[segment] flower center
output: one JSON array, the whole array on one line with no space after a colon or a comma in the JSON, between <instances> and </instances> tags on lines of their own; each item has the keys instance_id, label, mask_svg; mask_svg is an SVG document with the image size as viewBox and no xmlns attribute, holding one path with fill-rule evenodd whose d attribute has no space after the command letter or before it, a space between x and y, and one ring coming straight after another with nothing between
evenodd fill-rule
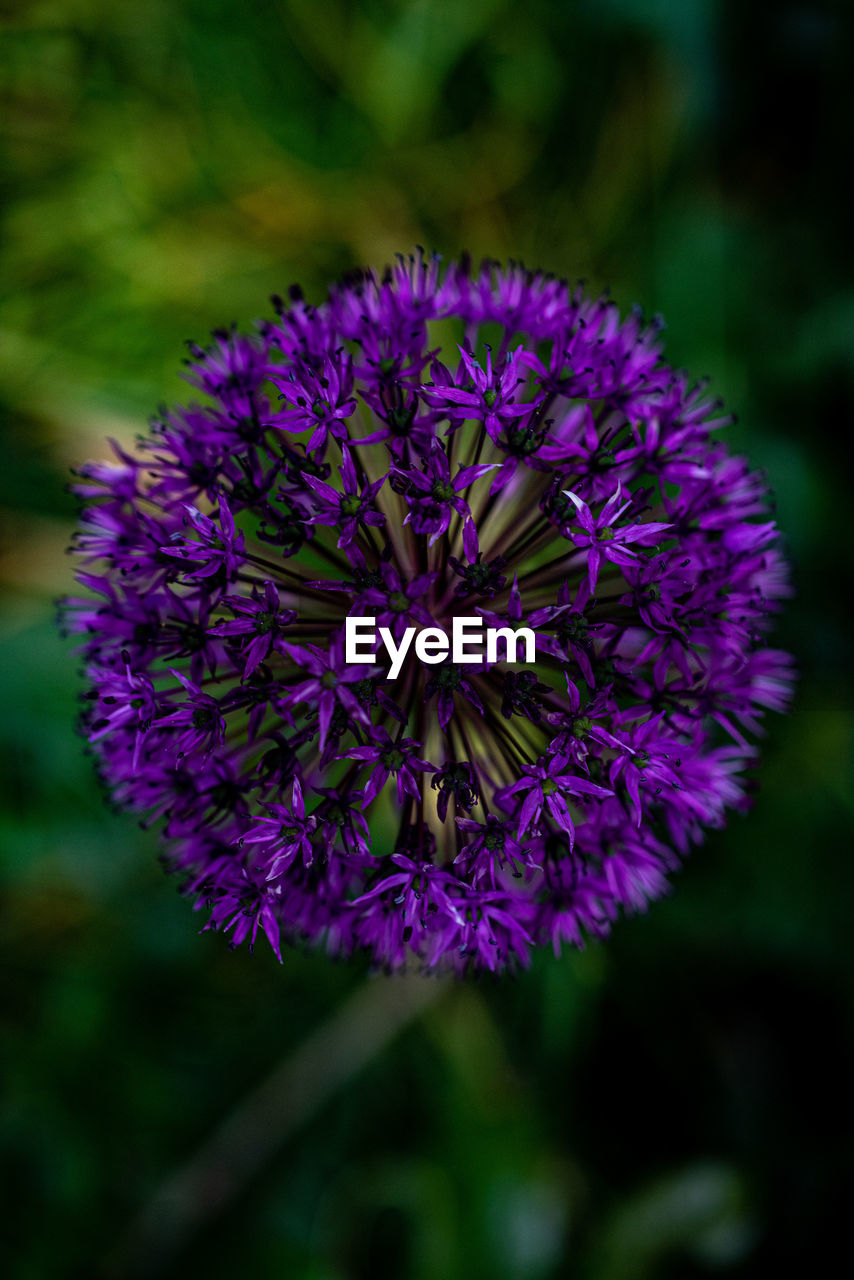
<instances>
[{"instance_id":1,"label":"flower center","mask_svg":"<svg viewBox=\"0 0 854 1280\"><path fill-rule=\"evenodd\" d=\"M455 491L452 484L445 482L438 482L431 488L431 493L432 497L441 502L449 502L455 495Z\"/></svg>"},{"instance_id":2,"label":"flower center","mask_svg":"<svg viewBox=\"0 0 854 1280\"><path fill-rule=\"evenodd\" d=\"M400 407L395 407L389 413L387 419L388 424L391 430L394 434L405 435L411 427L414 419L414 409L407 409Z\"/></svg>"},{"instance_id":3,"label":"flower center","mask_svg":"<svg viewBox=\"0 0 854 1280\"><path fill-rule=\"evenodd\" d=\"M463 679L463 674L459 667L450 663L446 663L438 668L431 683L435 682L435 686L442 692L451 692L458 688Z\"/></svg>"},{"instance_id":4,"label":"flower center","mask_svg":"<svg viewBox=\"0 0 854 1280\"><path fill-rule=\"evenodd\" d=\"M527 457L537 452L542 442L542 436L526 427L516 429L509 432L507 437L509 451L519 457Z\"/></svg>"}]
</instances>

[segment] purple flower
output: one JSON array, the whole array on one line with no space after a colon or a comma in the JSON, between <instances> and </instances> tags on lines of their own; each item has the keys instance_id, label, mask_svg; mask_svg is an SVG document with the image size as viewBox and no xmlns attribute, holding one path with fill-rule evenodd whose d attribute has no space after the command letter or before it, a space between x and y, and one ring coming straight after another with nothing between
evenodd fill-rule
<instances>
[{"instance_id":1,"label":"purple flower","mask_svg":"<svg viewBox=\"0 0 854 1280\"><path fill-rule=\"evenodd\" d=\"M424 686L424 694L427 699L436 694L439 725L446 732L455 710L454 695L458 693L483 716L484 712L483 704L471 679L481 668L473 666L461 666L450 661L445 661L433 669L426 679Z\"/></svg>"},{"instance_id":2,"label":"purple flower","mask_svg":"<svg viewBox=\"0 0 854 1280\"><path fill-rule=\"evenodd\" d=\"M311 432L305 445L306 453L318 453L322 458L330 435L340 442L348 440L347 421L355 411L356 403L352 396L353 376L351 356L341 351L322 357L317 369L305 364L292 368L285 378L272 375L272 380L280 389L280 399L291 407L277 414L274 420L276 426L293 433Z\"/></svg>"},{"instance_id":3,"label":"purple flower","mask_svg":"<svg viewBox=\"0 0 854 1280\"><path fill-rule=\"evenodd\" d=\"M131 672L129 655L124 651L121 656L123 665L121 670L113 671L109 667L101 671L91 670L96 684L89 698L90 705L85 721L90 742L95 743L107 735L121 729L133 729L131 766L136 767L144 741L157 707L153 686L149 677Z\"/></svg>"},{"instance_id":4,"label":"purple flower","mask_svg":"<svg viewBox=\"0 0 854 1280\"><path fill-rule=\"evenodd\" d=\"M525 349L520 346L513 353L507 352L502 369L493 369L492 350L487 346L485 368L466 350L459 347L463 376L468 375L470 389L459 386L460 374L455 382L442 364L434 366L434 383L422 388L426 400L437 409L445 410L452 419L476 419L482 422L491 439L496 443L503 428L521 418L529 416L545 397L541 394L520 401L516 399L518 387L525 383L525 375L520 373L520 361Z\"/></svg>"},{"instance_id":5,"label":"purple flower","mask_svg":"<svg viewBox=\"0 0 854 1280\"><path fill-rule=\"evenodd\" d=\"M634 566L639 560L639 553L630 549L628 544L639 542L645 545L656 540L660 534L670 527L669 523L653 522L618 525L619 518L633 505L632 497L623 502L622 488L618 481L616 490L603 505L598 515L594 518L588 505L572 491L566 491L577 511L578 531L568 528L565 534L576 547L586 549L589 590L595 592L601 563L603 559L624 568Z\"/></svg>"},{"instance_id":6,"label":"purple flower","mask_svg":"<svg viewBox=\"0 0 854 1280\"><path fill-rule=\"evenodd\" d=\"M448 806L452 798L457 809L467 812L478 803L478 788L475 778L475 772L472 764L466 761L460 762L453 761L445 764L442 769L434 771L430 786L438 791L437 811L442 822L446 820Z\"/></svg>"},{"instance_id":7,"label":"purple flower","mask_svg":"<svg viewBox=\"0 0 854 1280\"><path fill-rule=\"evenodd\" d=\"M307 815L305 804L299 780L294 778L291 805L269 803L265 805L265 816L255 819L255 826L239 838L238 845L253 844L262 846L259 864L263 866L268 881L279 877L298 854L306 867L312 864L314 856L312 838L318 822L314 815Z\"/></svg>"},{"instance_id":8,"label":"purple flower","mask_svg":"<svg viewBox=\"0 0 854 1280\"><path fill-rule=\"evenodd\" d=\"M417 623L423 626L432 626L433 617L421 601L436 580L437 574L421 574L407 582L402 577L397 568L393 564L385 563L380 566L381 585L375 582L363 589L355 598L353 610L376 618L379 625L386 625L398 639L407 626Z\"/></svg>"},{"instance_id":9,"label":"purple flower","mask_svg":"<svg viewBox=\"0 0 854 1280\"><path fill-rule=\"evenodd\" d=\"M178 671L170 668L170 670L188 696L173 710L157 719L157 729L167 728L175 731L174 742L179 758L200 750L207 757L223 739L226 731L226 723L219 702L208 694L197 684Z\"/></svg>"},{"instance_id":10,"label":"purple flower","mask_svg":"<svg viewBox=\"0 0 854 1280\"><path fill-rule=\"evenodd\" d=\"M220 623L208 629L210 635L238 639L245 662L243 669L243 680L251 675L263 660L267 658L278 639L297 616L295 609L281 609L277 585L268 579L263 585L263 598L224 597L222 603L237 615L233 621Z\"/></svg>"},{"instance_id":11,"label":"purple flower","mask_svg":"<svg viewBox=\"0 0 854 1280\"><path fill-rule=\"evenodd\" d=\"M550 816L557 828L567 833L571 850L574 844L575 829L568 805L568 797L574 798L580 796L606 797L612 794L609 790L565 770L570 763L565 757L555 756L547 761L523 768L523 776L511 786L499 792L501 805L508 811L513 811L513 797L524 796L518 815L518 838L522 838L531 826L536 826L544 811Z\"/></svg>"},{"instance_id":12,"label":"purple flower","mask_svg":"<svg viewBox=\"0 0 854 1280\"><path fill-rule=\"evenodd\" d=\"M385 523L385 516L373 507L374 499L385 482L385 476L371 484L360 484L350 449L343 444L341 466L342 492L309 473L304 473L303 481L315 494L313 522L322 525L332 525L338 527L340 534L337 545L341 548L347 548L352 544L360 527L376 527Z\"/></svg>"},{"instance_id":13,"label":"purple flower","mask_svg":"<svg viewBox=\"0 0 854 1280\"><path fill-rule=\"evenodd\" d=\"M454 512L464 521L464 543L468 557L474 559L478 550L475 528L469 506L462 496L478 478L493 469L495 464L480 464L459 468L452 480L448 456L444 448L435 446L423 461L421 469L392 467L392 477L403 490L410 509L403 521L404 525L411 522L414 532L419 535L430 534L429 547L448 529Z\"/></svg>"},{"instance_id":14,"label":"purple flower","mask_svg":"<svg viewBox=\"0 0 854 1280\"><path fill-rule=\"evenodd\" d=\"M190 580L205 579L224 575L227 580L234 580L243 561L244 535L236 527L232 513L224 496L219 496L218 513L219 526L209 517L194 507L184 504L187 520L199 537L196 541L174 533L171 538L180 546L165 546L160 549L164 556L171 557L194 566L186 576Z\"/></svg>"},{"instance_id":15,"label":"purple flower","mask_svg":"<svg viewBox=\"0 0 854 1280\"><path fill-rule=\"evenodd\" d=\"M90 681L81 722L113 798L160 828L167 863L209 923L236 944L264 935L279 958L282 942L309 941L339 956L365 951L376 966L501 970L527 964L534 949L604 938L620 913L646 910L692 847L748 803L746 783L767 710L785 711L792 689L791 659L767 644L769 624L790 589L762 478L721 443L721 405L662 359L660 325L544 274L465 261L446 267L420 253L341 283L315 308L296 289L254 336L218 330L208 350L192 344L188 379L206 401L163 412L136 453L120 450L80 470L75 488L84 505L75 545L82 594L64 605L65 624L79 641ZM392 682L389 644L403 648L420 627L450 634L457 615L535 634L530 663L473 647L461 661L445 651L422 663L413 644ZM383 628L357 664L346 662L347 617ZM455 324L465 344L448 355L430 344L434 324Z\"/></svg>"},{"instance_id":16,"label":"purple flower","mask_svg":"<svg viewBox=\"0 0 854 1280\"><path fill-rule=\"evenodd\" d=\"M383 788L391 775L395 778L398 804L403 804L405 794L417 800L420 794L416 772L431 772L431 765L415 754L419 745L415 740L398 736L394 740L382 726L371 726L369 745L351 748L343 758L355 760L374 767L365 787L362 804L366 809Z\"/></svg>"},{"instance_id":17,"label":"purple flower","mask_svg":"<svg viewBox=\"0 0 854 1280\"><path fill-rule=\"evenodd\" d=\"M336 637L327 651L317 645L299 646L288 643L283 646L285 655L310 675L292 686L287 696L289 704L306 703L316 705L321 749L325 744L334 712L339 708L348 716L365 724L370 722L351 686L370 676L373 669L369 666L345 665L343 638Z\"/></svg>"},{"instance_id":18,"label":"purple flower","mask_svg":"<svg viewBox=\"0 0 854 1280\"><path fill-rule=\"evenodd\" d=\"M469 838L453 862L460 865L473 885L487 884L493 890L500 886L503 871L508 870L515 879L530 878L532 873L542 869L541 864L533 861L535 847L529 842L520 842L516 837L516 829L513 823L488 814L484 823L462 818L456 818L457 825Z\"/></svg>"}]
</instances>

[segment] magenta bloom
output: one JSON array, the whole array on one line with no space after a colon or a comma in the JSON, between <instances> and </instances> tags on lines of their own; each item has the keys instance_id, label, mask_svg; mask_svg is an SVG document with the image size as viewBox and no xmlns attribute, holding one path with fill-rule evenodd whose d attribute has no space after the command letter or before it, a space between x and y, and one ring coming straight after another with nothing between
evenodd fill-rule
<instances>
[{"instance_id":1,"label":"magenta bloom","mask_svg":"<svg viewBox=\"0 0 854 1280\"><path fill-rule=\"evenodd\" d=\"M253 335L218 331L210 348L193 347L188 380L205 399L165 414L138 450L85 466L75 489L84 506L76 546L86 596L65 602L66 624L80 639L89 681L82 724L115 801L160 823L165 859L195 903L236 944L264 934L278 956L283 942L306 939L338 955L366 952L378 966L501 970L527 963L534 948L604 937L621 911L640 911L664 892L679 861L733 810L743 809L764 713L787 708L792 684L791 660L765 641L773 614L789 589L763 479L725 448L719 404L661 359L660 326L544 274L486 264L478 271L418 254L380 275L361 272L312 307L297 289ZM530 664L489 653L423 664L411 649L393 681L386 648L364 649L359 664L347 663L345 620L372 618L401 646L413 626L452 632L457 615L535 632ZM456 332L443 356L433 326Z\"/></svg>"},{"instance_id":2,"label":"magenta bloom","mask_svg":"<svg viewBox=\"0 0 854 1280\"><path fill-rule=\"evenodd\" d=\"M446 412L451 423L461 420L476 420L481 423L493 441L497 443L502 430L519 419L530 417L544 398L542 394L517 398L527 379L519 366L525 349L520 346L513 352L505 352L503 368L493 370L492 350L487 347L485 368L460 346L461 371L455 381L444 366L437 364L434 369L436 381L423 389L427 403Z\"/></svg>"},{"instance_id":3,"label":"magenta bloom","mask_svg":"<svg viewBox=\"0 0 854 1280\"><path fill-rule=\"evenodd\" d=\"M631 497L624 501L620 486L602 506L597 516L593 516L588 505L572 491L566 491L577 511L578 531L574 533L570 525L563 534L576 546L586 550L589 588L591 593L595 592L601 563L605 560L624 568L636 565L640 559L639 553L628 544L641 543L645 546L655 544L669 527L666 522L640 521L620 526L619 519L634 506Z\"/></svg>"}]
</instances>

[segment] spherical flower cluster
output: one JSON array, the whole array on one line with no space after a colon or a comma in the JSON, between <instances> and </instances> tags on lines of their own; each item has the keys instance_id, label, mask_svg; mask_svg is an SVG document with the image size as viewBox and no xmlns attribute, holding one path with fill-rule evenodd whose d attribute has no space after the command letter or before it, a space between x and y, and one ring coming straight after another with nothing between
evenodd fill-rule
<instances>
[{"instance_id":1,"label":"spherical flower cluster","mask_svg":"<svg viewBox=\"0 0 854 1280\"><path fill-rule=\"evenodd\" d=\"M163 414L134 455L114 445L115 461L84 466L74 488L85 504L76 543L88 596L66 602L67 626L82 637L90 689L83 720L107 788L118 803L160 823L167 861L194 900L236 944L263 931L278 956L282 939L316 942L339 956L365 950L378 966L500 970L528 962L533 948L604 936L621 908L636 912L667 890L667 875L702 834L745 805L745 776L765 708L784 709L792 680L788 656L765 646L769 615L788 590L764 483L718 439L728 420L704 388L661 361L660 325L522 266L451 264L417 253L379 276L359 271L312 307L297 288L253 334L217 332L209 349L192 345L187 378L205 399ZM450 628L458 615L535 632L535 661L407 662L393 681L381 645L369 661L347 663L345 618L372 618L396 638L408 627Z\"/></svg>"}]
</instances>

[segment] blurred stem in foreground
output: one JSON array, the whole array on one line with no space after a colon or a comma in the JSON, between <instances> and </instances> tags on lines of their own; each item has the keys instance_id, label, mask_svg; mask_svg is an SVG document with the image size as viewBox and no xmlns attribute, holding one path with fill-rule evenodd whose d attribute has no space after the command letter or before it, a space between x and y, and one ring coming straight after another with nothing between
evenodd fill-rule
<instances>
[{"instance_id":1,"label":"blurred stem in foreground","mask_svg":"<svg viewBox=\"0 0 854 1280\"><path fill-rule=\"evenodd\" d=\"M282 1144L343 1087L408 1024L447 989L448 980L406 975L368 981L249 1094L184 1165L167 1177L131 1225L108 1262L108 1275L143 1277L160 1275L204 1224L236 1198L281 1148Z\"/></svg>"}]
</instances>

